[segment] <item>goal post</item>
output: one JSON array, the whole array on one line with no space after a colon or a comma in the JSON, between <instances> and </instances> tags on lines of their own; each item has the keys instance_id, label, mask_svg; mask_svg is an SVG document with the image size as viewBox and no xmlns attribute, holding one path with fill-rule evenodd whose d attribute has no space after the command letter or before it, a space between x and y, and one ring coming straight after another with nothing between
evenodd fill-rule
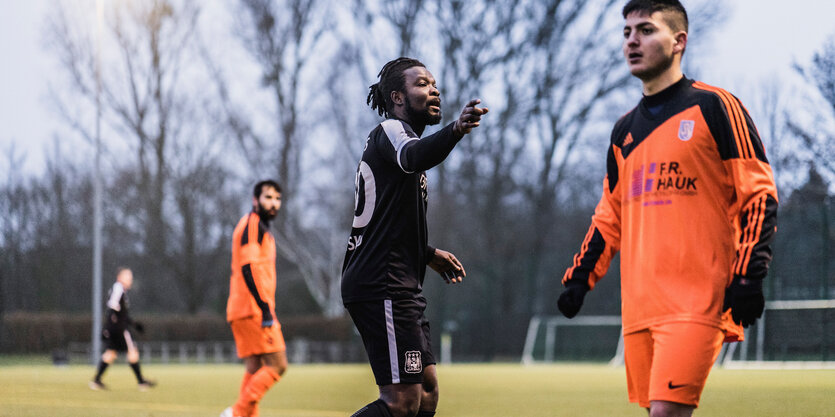
<instances>
[{"instance_id":1,"label":"goal post","mask_svg":"<svg viewBox=\"0 0 835 417\"><path fill-rule=\"evenodd\" d=\"M731 368L751 368L764 367L818 369L835 369L835 299L817 300L782 300L766 302L764 313L756 324L745 329L745 341L725 344L716 365ZM571 360L581 356L581 360L604 360L608 354L610 364L619 365L623 363L623 342L620 316L581 316L570 319L559 316L533 316L529 322L521 359L522 364L549 363L559 360Z\"/></svg>"},{"instance_id":2,"label":"goal post","mask_svg":"<svg viewBox=\"0 0 835 417\"><path fill-rule=\"evenodd\" d=\"M767 302L762 316L755 325L746 329L745 341L729 345L722 361L724 367L765 367L835 368L835 300L829 299L820 300L780 300Z\"/></svg>"},{"instance_id":3,"label":"goal post","mask_svg":"<svg viewBox=\"0 0 835 417\"><path fill-rule=\"evenodd\" d=\"M566 329L578 329L582 328L595 329L606 329L606 337L589 336L590 341L583 341L594 344L600 351L611 352L612 356L609 363L614 365L623 364L623 343L621 327L621 317L614 315L599 315L597 316L582 316L571 319L560 316L535 316L531 318L526 335L521 361L523 364L550 363L556 360L556 348L559 336L567 333ZM614 331L617 331L617 340L612 337Z\"/></svg>"}]
</instances>

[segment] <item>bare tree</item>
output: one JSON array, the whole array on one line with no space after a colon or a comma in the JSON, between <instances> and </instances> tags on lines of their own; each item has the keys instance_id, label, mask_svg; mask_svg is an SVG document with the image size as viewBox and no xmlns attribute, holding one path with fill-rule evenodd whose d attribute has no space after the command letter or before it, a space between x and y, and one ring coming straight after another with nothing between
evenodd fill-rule
<instances>
[{"instance_id":1,"label":"bare tree","mask_svg":"<svg viewBox=\"0 0 835 417\"><path fill-rule=\"evenodd\" d=\"M200 69L192 66L200 12L199 3L189 0L155 0L142 2L111 3L106 10L106 29L99 48L90 34L84 31L82 8L74 7L67 2L58 3L47 24L47 37L50 49L61 63L72 90L53 90L53 101L60 117L83 138L90 142L95 138L90 120L97 98L101 100L107 154L110 171L108 188L119 187L109 194L109 201L123 203L116 207L108 206L126 215L108 219L119 224L123 233L115 235L121 246L136 247L137 243L119 238L131 235L138 239L142 258L132 260L142 264L135 268L145 276L154 297L170 308L194 311L204 303L204 289L197 288L198 277L192 265L203 250L215 251L196 244L206 233L193 227L193 217L212 209L206 201L182 202L185 197L207 199L217 195L218 189L208 193L196 186L193 178L200 177L200 184L218 184L216 177L225 175L220 160L214 157L221 154L201 112ZM102 70L98 81L95 66L97 55L101 56ZM227 274L215 261L214 266L223 275ZM119 193L134 196L130 200L122 198ZM100 97L96 88L97 81L101 84ZM205 164L213 164L215 169L207 169Z\"/></svg>"},{"instance_id":2,"label":"bare tree","mask_svg":"<svg viewBox=\"0 0 835 417\"><path fill-rule=\"evenodd\" d=\"M792 153L795 162L801 162L793 167L793 172L800 172L798 165L808 167L807 183L793 192L790 202L797 203L789 207L799 214L800 220L793 224L810 236L817 234L821 237L819 247L811 247L799 254L804 257L814 254L818 255L815 264L819 265L818 273L819 289L813 296L824 298L831 297L831 263L833 234L831 224L833 201L831 190L832 181L835 176L835 103L835 37L829 39L813 57L811 62L806 68L796 64L795 69L815 91L817 97L811 98L807 104L806 118L801 112L785 112L788 129L801 143Z\"/></svg>"},{"instance_id":3,"label":"bare tree","mask_svg":"<svg viewBox=\"0 0 835 417\"><path fill-rule=\"evenodd\" d=\"M809 119L801 119L802 113L797 112L786 115L789 130L801 140L807 163L816 163L818 169L824 170L831 179L835 172L835 118L835 38L831 38L823 46L821 50L814 55L811 63L805 67L796 64L795 69L814 90L818 96L807 103Z\"/></svg>"},{"instance_id":4,"label":"bare tree","mask_svg":"<svg viewBox=\"0 0 835 417\"><path fill-rule=\"evenodd\" d=\"M21 168L25 157L17 152L15 148L11 145L6 148L4 153L7 172L0 189L0 235L0 306L0 313L25 308L25 301L30 294L22 287L27 283L23 280L11 278L24 276L25 267L24 262L25 253L31 249L34 235L33 219L35 213L26 191L26 186L21 175Z\"/></svg>"},{"instance_id":5,"label":"bare tree","mask_svg":"<svg viewBox=\"0 0 835 417\"><path fill-rule=\"evenodd\" d=\"M317 95L303 93L317 91L325 87L324 82L309 82L304 76L328 58L321 55L322 41L330 24L325 12L329 6L326 0L299 0L283 1L261 0L242 0L238 3L245 11L238 23L238 34L245 49L257 64L260 71L262 88L272 97L272 105L265 117L271 130L263 133L256 128L256 118L244 116L232 106L226 108L228 124L237 137L241 152L255 164L256 171L263 172L267 166L277 165L274 171L285 190L286 204L277 221L277 248L282 257L298 268L310 293L326 315L335 316L342 314L338 272L342 250L335 247L333 234L325 232L332 223L318 221L308 208L314 202L318 202L313 180L303 165L304 158L310 154L313 144L310 135L317 128L316 117L307 118ZM219 78L220 92L228 91L227 82ZM250 155L263 155L258 161Z\"/></svg>"}]
</instances>

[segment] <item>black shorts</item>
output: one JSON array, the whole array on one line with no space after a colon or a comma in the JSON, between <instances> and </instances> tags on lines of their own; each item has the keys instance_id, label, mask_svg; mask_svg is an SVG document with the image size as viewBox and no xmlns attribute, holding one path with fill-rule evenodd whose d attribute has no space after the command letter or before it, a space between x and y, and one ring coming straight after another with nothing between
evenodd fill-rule
<instances>
[{"instance_id":1,"label":"black shorts","mask_svg":"<svg viewBox=\"0 0 835 417\"><path fill-rule=\"evenodd\" d=\"M424 314L425 307L414 300L382 300L347 304L346 308L362 338L377 385L386 385L404 383L422 383L424 367L437 363L432 355L429 323Z\"/></svg>"},{"instance_id":2,"label":"black shorts","mask_svg":"<svg viewBox=\"0 0 835 417\"><path fill-rule=\"evenodd\" d=\"M136 345L131 334L127 329L116 326L106 326L102 332L102 338L105 343L104 350L114 350L118 352L124 352L130 349L128 348L136 349Z\"/></svg>"}]
</instances>

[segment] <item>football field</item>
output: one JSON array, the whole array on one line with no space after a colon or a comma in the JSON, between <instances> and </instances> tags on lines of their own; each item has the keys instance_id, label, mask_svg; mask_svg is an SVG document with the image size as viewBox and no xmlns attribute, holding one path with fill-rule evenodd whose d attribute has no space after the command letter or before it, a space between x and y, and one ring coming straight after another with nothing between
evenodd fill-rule
<instances>
[{"instance_id":1,"label":"football field","mask_svg":"<svg viewBox=\"0 0 835 417\"><path fill-rule=\"evenodd\" d=\"M243 370L242 365L150 365L144 367L144 374L158 381L158 386L149 392L138 392L133 376L128 366L121 362L109 368L104 379L110 390L93 392L86 385L94 370L92 366L55 367L47 364L17 364L0 366L0 417L181 417L216 416L227 406L234 402ZM439 366L441 401L437 416L462 417L628 416L643 417L647 412L627 401L624 368L602 365L570 364L523 366L516 364L462 364ZM835 411L835 370L713 370L696 416L832 416ZM367 365L292 365L284 377L266 396L261 407L261 417L347 417L357 409L376 398L376 388Z\"/></svg>"}]
</instances>

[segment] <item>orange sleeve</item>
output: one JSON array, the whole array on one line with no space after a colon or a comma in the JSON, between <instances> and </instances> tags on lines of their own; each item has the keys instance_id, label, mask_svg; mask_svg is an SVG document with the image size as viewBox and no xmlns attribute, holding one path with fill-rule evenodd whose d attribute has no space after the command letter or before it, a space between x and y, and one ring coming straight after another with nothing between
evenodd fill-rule
<instances>
[{"instance_id":1,"label":"orange sleeve","mask_svg":"<svg viewBox=\"0 0 835 417\"><path fill-rule=\"evenodd\" d=\"M595 284L605 275L613 258L619 250L621 235L621 214L620 181L618 181L618 167L622 160L619 147L611 145L607 162L607 175L603 183L603 193L592 217L591 225L584 239L579 252L574 256L572 264L566 271L562 280L563 284L572 279L587 280L590 288L594 288Z\"/></svg>"},{"instance_id":2,"label":"orange sleeve","mask_svg":"<svg viewBox=\"0 0 835 417\"><path fill-rule=\"evenodd\" d=\"M777 212L777 194L770 166L765 162L754 159L733 159L725 162L733 180L737 205L734 209L735 217L734 225L739 235L735 260L733 264L733 274L750 278L761 279L765 277L772 254L770 244L776 232Z\"/></svg>"},{"instance_id":3,"label":"orange sleeve","mask_svg":"<svg viewBox=\"0 0 835 417\"><path fill-rule=\"evenodd\" d=\"M735 96L720 88L703 86L717 95L722 103L719 107L724 111L715 123L720 126L716 130L724 133L717 139L726 169L732 180L735 198L730 214L738 234L737 247L733 270L734 275L757 279L765 278L772 253L770 245L776 232L777 222L777 192L771 168L766 157L764 147L752 119L743 105Z\"/></svg>"},{"instance_id":4,"label":"orange sleeve","mask_svg":"<svg viewBox=\"0 0 835 417\"><path fill-rule=\"evenodd\" d=\"M717 105L705 110L706 119L715 137L718 149L734 189L734 199L730 208L729 215L737 235L735 259L733 265L733 275L759 279L765 278L771 257L771 242L776 232L778 198L772 171L768 161L758 132L747 110L738 99L726 90L699 82L695 82L693 87L712 92L716 98Z\"/></svg>"},{"instance_id":5,"label":"orange sleeve","mask_svg":"<svg viewBox=\"0 0 835 417\"><path fill-rule=\"evenodd\" d=\"M266 228L261 222L258 215L251 213L241 237L240 262L240 277L244 285L241 292L242 297L245 290L249 295L243 298L251 298L266 318L274 306L275 274L274 259L270 258L269 251L274 252L274 246L270 244L272 240Z\"/></svg>"}]
</instances>

